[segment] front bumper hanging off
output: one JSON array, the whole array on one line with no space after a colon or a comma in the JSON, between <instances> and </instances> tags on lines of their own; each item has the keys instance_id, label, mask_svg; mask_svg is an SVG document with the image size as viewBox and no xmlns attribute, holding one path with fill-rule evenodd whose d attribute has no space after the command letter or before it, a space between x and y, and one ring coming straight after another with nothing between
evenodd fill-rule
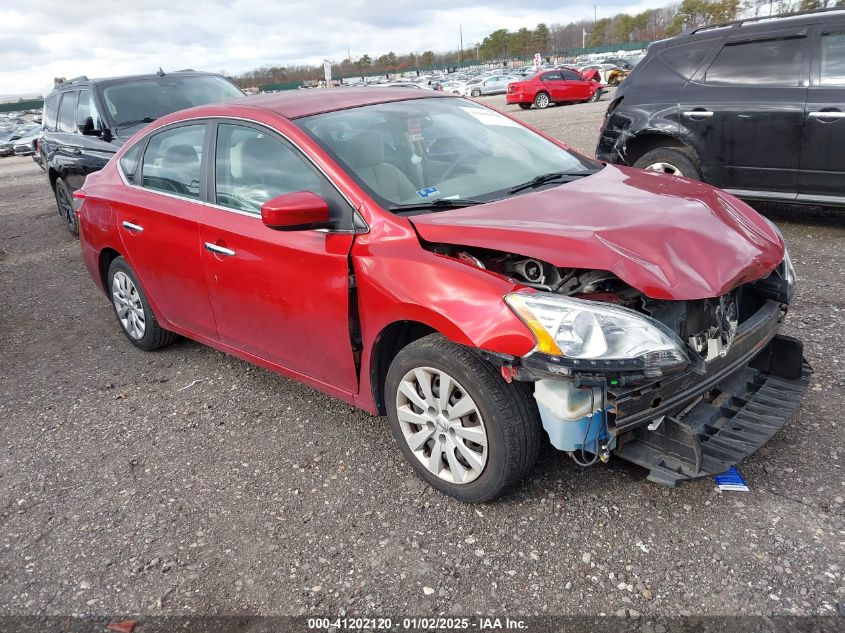
<instances>
[{"instance_id":1,"label":"front bumper hanging off","mask_svg":"<svg viewBox=\"0 0 845 633\"><path fill-rule=\"evenodd\" d=\"M616 455L649 469L648 480L674 487L681 480L721 474L762 447L784 426L802 401L813 371L803 358L801 342L785 336L774 336L762 350L732 371L723 373L719 382L707 384L704 392L693 398L681 410L656 417L647 425L638 425L632 430L618 434ZM624 429L626 419L617 420Z\"/></svg>"}]
</instances>

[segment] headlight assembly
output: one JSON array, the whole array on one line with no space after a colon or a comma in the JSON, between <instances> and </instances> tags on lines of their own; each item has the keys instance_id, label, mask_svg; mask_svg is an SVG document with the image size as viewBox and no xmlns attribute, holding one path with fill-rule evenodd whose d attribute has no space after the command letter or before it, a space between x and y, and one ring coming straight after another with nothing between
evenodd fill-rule
<instances>
[{"instance_id":1,"label":"headlight assembly","mask_svg":"<svg viewBox=\"0 0 845 633\"><path fill-rule=\"evenodd\" d=\"M515 292L507 295L504 300L534 334L537 340L536 351L557 357L566 365L587 370L609 369L628 370L674 367L690 363L685 346L669 328L651 318L628 309L599 302L576 299L545 292Z\"/></svg>"}]
</instances>

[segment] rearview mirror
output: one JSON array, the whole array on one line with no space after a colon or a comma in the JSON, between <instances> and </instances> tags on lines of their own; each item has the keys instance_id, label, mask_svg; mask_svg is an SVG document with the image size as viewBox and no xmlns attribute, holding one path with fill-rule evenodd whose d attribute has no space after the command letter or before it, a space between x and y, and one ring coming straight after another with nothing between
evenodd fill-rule
<instances>
[{"instance_id":1,"label":"rearview mirror","mask_svg":"<svg viewBox=\"0 0 845 633\"><path fill-rule=\"evenodd\" d=\"M330 227L329 208L327 203L321 196L309 191L299 191L280 195L265 202L261 208L261 215L263 223L268 227L275 230L286 231L308 230L318 228L326 228Z\"/></svg>"}]
</instances>

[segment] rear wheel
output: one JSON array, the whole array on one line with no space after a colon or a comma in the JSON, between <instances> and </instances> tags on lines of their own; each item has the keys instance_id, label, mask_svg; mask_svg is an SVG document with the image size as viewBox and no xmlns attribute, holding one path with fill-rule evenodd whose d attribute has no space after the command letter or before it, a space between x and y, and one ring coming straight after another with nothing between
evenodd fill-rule
<instances>
[{"instance_id":1,"label":"rear wheel","mask_svg":"<svg viewBox=\"0 0 845 633\"><path fill-rule=\"evenodd\" d=\"M116 316L123 332L132 343L143 350L150 351L169 345L179 339L178 335L161 328L151 308L150 304L133 271L123 257L117 257L111 263L107 277L108 288Z\"/></svg>"},{"instance_id":2,"label":"rear wheel","mask_svg":"<svg viewBox=\"0 0 845 633\"><path fill-rule=\"evenodd\" d=\"M532 104L530 103L520 103L518 104L520 108L525 110L530 109Z\"/></svg>"},{"instance_id":3,"label":"rear wheel","mask_svg":"<svg viewBox=\"0 0 845 633\"><path fill-rule=\"evenodd\" d=\"M539 92L535 97L534 101L534 105L539 109L544 109L548 107L551 103L550 99L548 94L544 92Z\"/></svg>"},{"instance_id":4,"label":"rear wheel","mask_svg":"<svg viewBox=\"0 0 845 633\"><path fill-rule=\"evenodd\" d=\"M58 178L55 183L55 196L59 215L63 218L70 233L75 236L79 236L79 229L75 206L73 202L73 197L70 189L62 178Z\"/></svg>"},{"instance_id":5,"label":"rear wheel","mask_svg":"<svg viewBox=\"0 0 845 633\"><path fill-rule=\"evenodd\" d=\"M685 177L701 181L702 176L697 161L685 151L675 148L666 147L651 150L638 159L633 166L639 168L666 174Z\"/></svg>"},{"instance_id":6,"label":"rear wheel","mask_svg":"<svg viewBox=\"0 0 845 633\"><path fill-rule=\"evenodd\" d=\"M464 502L480 502L493 499L526 476L535 463L541 438L541 426L536 405L527 386L518 382L506 383L495 367L480 357L472 350L455 344L435 334L420 339L403 348L392 362L386 378L385 391L388 416L393 433L405 458L420 477L439 490Z\"/></svg>"}]
</instances>

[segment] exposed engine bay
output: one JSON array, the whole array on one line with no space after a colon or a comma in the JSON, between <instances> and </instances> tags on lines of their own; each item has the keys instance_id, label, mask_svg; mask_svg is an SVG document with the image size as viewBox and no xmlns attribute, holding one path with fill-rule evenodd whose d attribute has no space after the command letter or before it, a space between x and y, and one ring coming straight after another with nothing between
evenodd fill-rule
<instances>
[{"instance_id":1,"label":"exposed engine bay","mask_svg":"<svg viewBox=\"0 0 845 633\"><path fill-rule=\"evenodd\" d=\"M722 472L764 443L786 421L805 390L811 371L804 361L800 341L776 334L792 291L787 259L767 277L738 286L722 296L692 300L662 300L649 297L608 271L560 268L534 258L476 248L439 244L429 246L434 252L500 275L541 292L617 306L645 315L666 327L684 344L691 363L679 370L625 371L587 361L580 366L555 364L563 359L539 353L512 360L490 357L491 361L501 365L504 378L533 382L540 418L552 444L583 467L608 460L612 453L651 469L650 480L673 486L680 480ZM764 421L743 408L770 408ZM786 395L782 398L770 395L775 389Z\"/></svg>"}]
</instances>

